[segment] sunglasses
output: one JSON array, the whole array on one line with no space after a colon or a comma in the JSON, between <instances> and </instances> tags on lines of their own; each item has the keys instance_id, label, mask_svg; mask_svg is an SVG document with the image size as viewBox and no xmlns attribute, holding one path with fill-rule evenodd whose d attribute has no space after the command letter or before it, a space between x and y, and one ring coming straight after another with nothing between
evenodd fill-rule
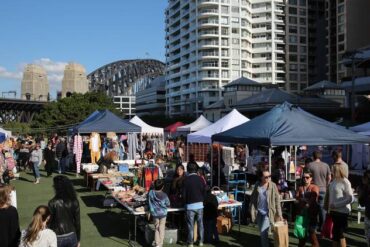
<instances>
[{"instance_id":1,"label":"sunglasses","mask_svg":"<svg viewBox=\"0 0 370 247\"><path fill-rule=\"evenodd\" d=\"M271 178L271 175L267 176L264 176L264 180L265 179Z\"/></svg>"},{"instance_id":2,"label":"sunglasses","mask_svg":"<svg viewBox=\"0 0 370 247\"><path fill-rule=\"evenodd\" d=\"M302 178L307 179L312 178L309 176L305 176Z\"/></svg>"}]
</instances>

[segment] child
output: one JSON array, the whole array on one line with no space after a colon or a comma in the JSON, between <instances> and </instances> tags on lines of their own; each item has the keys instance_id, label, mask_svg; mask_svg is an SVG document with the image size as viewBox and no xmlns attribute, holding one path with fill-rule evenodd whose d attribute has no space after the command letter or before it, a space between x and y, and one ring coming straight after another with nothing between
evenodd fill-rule
<instances>
[{"instance_id":1,"label":"child","mask_svg":"<svg viewBox=\"0 0 370 247\"><path fill-rule=\"evenodd\" d=\"M212 241L218 242L219 238L216 225L218 213L217 214L218 206L218 202L216 196L211 193L211 189L208 188L206 196L204 202L204 213L203 218L204 222L205 238L205 242L209 243Z\"/></svg>"},{"instance_id":2,"label":"child","mask_svg":"<svg viewBox=\"0 0 370 247\"><path fill-rule=\"evenodd\" d=\"M154 190L150 190L149 195L149 206L150 212L154 220L155 230L155 247L162 247L164 238L167 212L167 208L171 205L168 196L162 191L164 187L164 180L159 179L154 182Z\"/></svg>"}]
</instances>

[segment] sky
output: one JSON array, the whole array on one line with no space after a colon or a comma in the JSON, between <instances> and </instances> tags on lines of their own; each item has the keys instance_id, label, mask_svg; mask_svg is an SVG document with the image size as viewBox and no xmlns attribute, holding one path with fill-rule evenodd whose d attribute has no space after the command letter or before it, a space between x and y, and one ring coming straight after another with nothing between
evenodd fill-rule
<instances>
[{"instance_id":1,"label":"sky","mask_svg":"<svg viewBox=\"0 0 370 247\"><path fill-rule=\"evenodd\" d=\"M87 74L108 63L119 60L143 58L151 58L164 61L165 55L165 36L164 11L167 5L167 0L37 0L33 1L27 0L0 0L0 93L17 90L17 97L20 97L20 92L23 68L27 64L32 63L40 65L46 69L50 86L51 95L54 99L57 90L61 91L61 83L65 65L69 62L76 62L82 64L86 69ZM8 98L8 93L3 95Z\"/></svg>"}]
</instances>

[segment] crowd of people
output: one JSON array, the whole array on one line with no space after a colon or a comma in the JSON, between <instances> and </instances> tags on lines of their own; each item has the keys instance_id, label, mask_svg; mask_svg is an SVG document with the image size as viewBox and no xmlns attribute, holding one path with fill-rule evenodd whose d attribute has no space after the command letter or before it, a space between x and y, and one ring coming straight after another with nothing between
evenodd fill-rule
<instances>
[{"instance_id":1,"label":"crowd of people","mask_svg":"<svg viewBox=\"0 0 370 247\"><path fill-rule=\"evenodd\" d=\"M53 178L53 184L55 195L46 205L41 205L35 209L33 218L26 230L20 231L17 210L10 203L11 185L6 185L14 174L21 170L32 170L35 178L34 184L40 183L40 165L44 163L47 177L54 173L65 173L70 167L71 159L67 140L55 135L48 140L28 138L15 140L11 139L1 145L0 166L1 170L0 205L0 225L8 225L8 228L0 227L0 238L6 242L6 246L78 246L81 233L79 204L72 183L66 176L58 175ZM155 230L155 246L163 246L163 241L168 207L185 208L185 224L187 231L186 241L189 247L197 243L201 246L206 242L217 243L219 239L216 227L218 212L218 202L209 185L206 173L211 171L199 167L191 153L185 170L183 163L186 159L185 154L184 140L180 139L176 140L172 139L166 143L166 156L156 155L148 151L144 153L144 157L149 160L155 158L157 164L167 161L175 161L176 167L169 186L167 180L161 178L154 181L148 194L149 209L154 220ZM314 246L319 246L319 234L328 216L333 220L333 246L346 246L345 234L348 224L348 217L351 211L351 204L354 200L354 193L350 182L348 165L343 161L341 151L335 150L332 154L333 162L330 166L322 161L322 155L320 151L313 152L312 157L306 157L304 162L296 168L299 181L295 194L296 204L296 215L304 215L308 218L307 237L299 238L299 246L305 246L308 241ZM283 214L281 206L282 195L291 188L287 180L286 167L287 163L283 156L274 157L274 164L270 173L267 161L259 162L256 181L247 207L251 221L256 223L260 232L261 246L269 246L269 234L274 223L283 220ZM370 243L370 171L364 174L362 185L357 189L359 202L365 209L365 236ZM102 157L98 163L102 172L110 168L113 161L119 158L119 154L111 150ZM208 161L213 163L213 184L218 184L218 165L224 166L222 156L216 155L212 156L208 155ZM236 156L240 163L240 170L243 170L246 152L242 146L236 148ZM226 184L226 179L221 170L220 184ZM193 233L196 228L198 234Z\"/></svg>"},{"instance_id":2,"label":"crowd of people","mask_svg":"<svg viewBox=\"0 0 370 247\"><path fill-rule=\"evenodd\" d=\"M348 178L348 166L342 159L342 155L341 151L336 150L332 152L333 163L331 166L321 161L322 155L320 151L314 151L311 159L307 158L301 167L299 183L295 194L296 204L296 215L303 215L308 219L307 236L299 239L299 246L304 246L308 240L312 246L320 247L317 233L321 231L327 217L331 218L333 226L332 231L332 238L333 246L347 246L344 233L346 232L348 225L348 218L351 211L351 205L354 200L354 191ZM281 200L283 197L279 195L283 189L282 185L287 186L280 180L285 179L285 173L284 160L277 158L275 167L272 171L275 176L271 176L267 166L261 165L257 172L258 180L253 190L250 202L250 212L251 220L257 224L261 234L261 246L269 246L268 234L273 223L282 219ZM370 242L369 230L370 186L370 172L366 171L363 177L363 183L358 189L359 204L365 207L365 236L369 244Z\"/></svg>"},{"instance_id":3,"label":"crowd of people","mask_svg":"<svg viewBox=\"0 0 370 247\"><path fill-rule=\"evenodd\" d=\"M20 231L19 220L17 209L11 204L10 196L12 189L11 185L0 184L0 232L1 246L14 247L79 247L81 233L80 214L80 208L76 193L72 183L65 175L58 175L53 178L54 197L50 199L47 205L41 205L36 208L33 214L32 220L26 229Z\"/></svg>"}]
</instances>

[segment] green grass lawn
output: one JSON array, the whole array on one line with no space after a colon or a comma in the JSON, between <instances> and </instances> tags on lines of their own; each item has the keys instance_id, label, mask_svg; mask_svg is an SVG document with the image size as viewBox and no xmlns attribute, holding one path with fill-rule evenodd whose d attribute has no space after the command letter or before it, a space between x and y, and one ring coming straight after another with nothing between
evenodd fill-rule
<instances>
[{"instance_id":1,"label":"green grass lawn","mask_svg":"<svg viewBox=\"0 0 370 247\"><path fill-rule=\"evenodd\" d=\"M81 246L99 246L103 247L114 246L128 246L128 236L129 222L128 218L119 208L107 209L102 206L105 193L104 191L92 192L84 186L83 178L75 178L72 174L70 177L74 184L80 201L81 213ZM52 178L47 178L43 176L45 174L43 170L40 184L33 184L33 175L22 172L20 180L12 181L12 185L16 186L18 203L18 211L20 219L20 225L21 229L26 228L30 221L34 210L38 205L47 205L48 201L53 197ZM217 246L259 246L259 234L256 227L252 225L246 226L242 225L240 234L236 224L230 234L220 236L221 243ZM350 221L350 226L348 230L347 239L348 246L365 247L366 243L364 237L363 224L358 224L354 214ZM297 240L292 233L292 227L290 227L290 246L297 246ZM145 244L144 235L139 233L138 238L139 246ZM331 246L331 242L326 240L320 240L320 246ZM180 245L171 245L174 246L182 246Z\"/></svg>"}]
</instances>

